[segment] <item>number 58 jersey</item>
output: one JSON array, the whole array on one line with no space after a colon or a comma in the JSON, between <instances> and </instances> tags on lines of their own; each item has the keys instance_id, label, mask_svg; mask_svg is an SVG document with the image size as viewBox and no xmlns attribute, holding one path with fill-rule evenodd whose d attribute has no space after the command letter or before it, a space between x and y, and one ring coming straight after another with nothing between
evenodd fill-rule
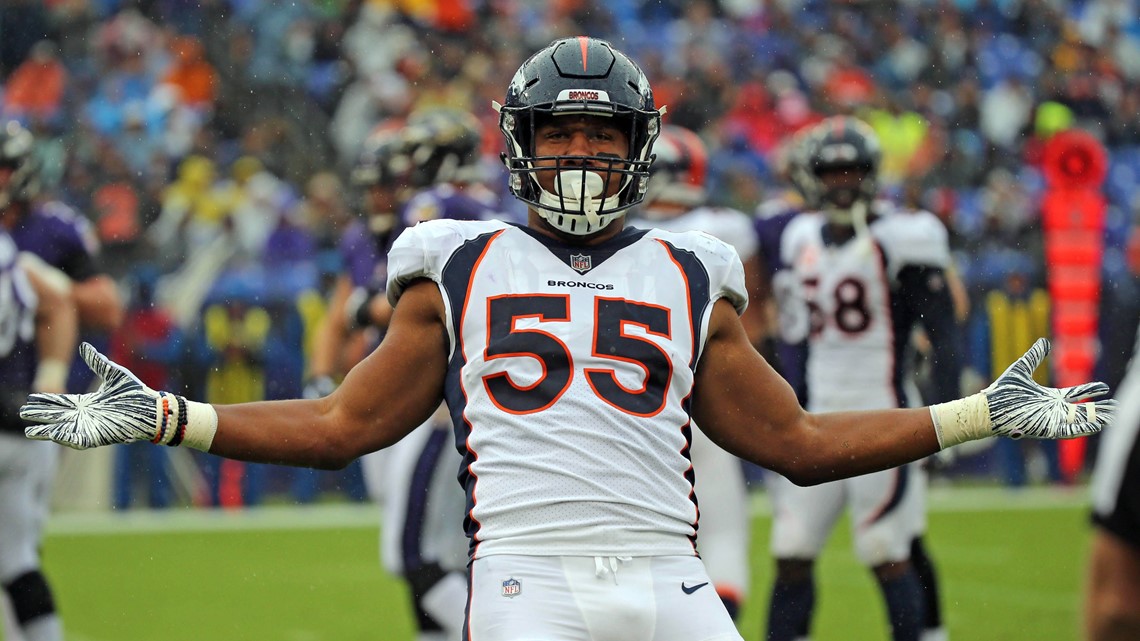
<instances>
[{"instance_id":1,"label":"number 58 jersey","mask_svg":"<svg viewBox=\"0 0 1140 641\"><path fill-rule=\"evenodd\" d=\"M904 356L913 324L921 323L929 329L933 323L953 323L952 313L941 319L929 317L941 313L941 308L923 309L923 301L938 297L950 303L948 288L942 272L951 262L945 226L930 213L917 212L894 212L875 218L869 225L869 234L834 243L827 238L827 218L821 213L801 213L787 225L781 238L781 260L789 267L781 278L781 308L782 334L792 342L806 340L808 347L806 370L808 409L815 412L880 409L905 406L903 386L906 375ZM945 336L947 331L938 331L931 339Z\"/></svg>"},{"instance_id":2,"label":"number 58 jersey","mask_svg":"<svg viewBox=\"0 0 1140 641\"><path fill-rule=\"evenodd\" d=\"M495 554L613 556L693 555L698 517L689 457L691 393L714 302L723 296L741 313L746 303L743 269L733 248L702 232L676 233L627 229L599 246L566 245L527 228L498 221L476 222L435 220L405 231L390 252L388 294L393 305L412 280L426 278L438 284L446 307L450 358L445 395L455 428L456 445L464 459L458 478L468 497L465 525L473 558Z\"/></svg>"}]
</instances>

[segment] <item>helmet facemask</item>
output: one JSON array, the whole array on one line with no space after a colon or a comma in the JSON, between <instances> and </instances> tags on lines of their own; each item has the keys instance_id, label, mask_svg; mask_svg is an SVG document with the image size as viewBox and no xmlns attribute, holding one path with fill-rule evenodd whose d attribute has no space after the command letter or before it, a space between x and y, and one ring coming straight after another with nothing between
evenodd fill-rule
<instances>
[{"instance_id":1,"label":"helmet facemask","mask_svg":"<svg viewBox=\"0 0 1140 641\"><path fill-rule=\"evenodd\" d=\"M878 192L878 170L881 154L877 136L866 123L848 116L836 116L822 121L797 139L790 155L790 174L793 184L800 190L808 205L824 214L830 223L840 226L853 227L856 236L869 238L868 221L871 205Z\"/></svg>"},{"instance_id":2,"label":"helmet facemask","mask_svg":"<svg viewBox=\"0 0 1140 641\"><path fill-rule=\"evenodd\" d=\"M874 195L873 177L868 178L869 171L863 167L852 167L847 169L829 168L826 172L834 174L844 171L860 177L856 180L848 179L840 184L824 180L823 175L816 174L820 185L819 208L833 224L852 226L860 219L866 221L870 203Z\"/></svg>"},{"instance_id":3,"label":"helmet facemask","mask_svg":"<svg viewBox=\"0 0 1140 641\"><path fill-rule=\"evenodd\" d=\"M512 193L535 208L540 215L559 231L574 235L589 235L605 227L643 199L648 186L651 147L659 128L659 114L617 112L608 104L602 112L580 103L549 108L533 108L513 113L503 106L500 117L501 127L513 150L504 159L511 175L509 179ZM535 134L539 127L551 118L572 117L579 115L593 115L613 118L629 139L629 150L625 157L608 154L588 156L538 156L535 151ZM543 188L539 179L544 174L554 174L554 192ZM618 182L618 189L607 196L608 188Z\"/></svg>"},{"instance_id":4,"label":"helmet facemask","mask_svg":"<svg viewBox=\"0 0 1140 641\"><path fill-rule=\"evenodd\" d=\"M510 174L509 187L513 195L529 205L557 231L576 236L590 235L604 228L643 199L647 188L652 146L659 133L662 110L655 109L647 79L634 62L603 41L584 37L559 40L536 54L521 66L508 89L505 105L494 104L500 115L500 128L506 140L506 150L502 158ZM627 135L628 147L622 158L609 153L589 156L536 156L536 131L554 118L580 116L608 117ZM543 188L539 177L553 188Z\"/></svg>"}]
</instances>

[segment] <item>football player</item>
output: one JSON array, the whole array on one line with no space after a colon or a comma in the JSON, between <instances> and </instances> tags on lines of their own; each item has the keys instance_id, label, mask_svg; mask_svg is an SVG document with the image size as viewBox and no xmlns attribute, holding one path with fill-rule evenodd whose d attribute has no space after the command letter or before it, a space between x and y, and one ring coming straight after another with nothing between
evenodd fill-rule
<instances>
[{"instance_id":1,"label":"football player","mask_svg":"<svg viewBox=\"0 0 1140 641\"><path fill-rule=\"evenodd\" d=\"M400 219L404 227L411 227L423 221L438 219L469 220L488 220L505 218L499 209L496 195L484 183L486 172L481 155L482 141L481 123L470 112L448 107L429 107L412 112L400 133L401 147L400 162L406 165L407 173L402 183L408 196L400 211ZM347 302L348 314L363 324L385 325L392 314L382 287L357 287Z\"/></svg>"},{"instance_id":2,"label":"football player","mask_svg":"<svg viewBox=\"0 0 1140 641\"><path fill-rule=\"evenodd\" d=\"M961 365L955 351L957 327L946 273L951 261L946 230L930 212L889 210L877 197L880 150L875 134L865 123L850 117L833 117L815 126L794 152L789 176L812 210L789 219L780 237L779 258L783 268L773 280L784 342L807 345L802 374L789 377L804 380L807 406L811 411L841 411L906 407L906 355L913 328L921 325L933 344L935 374L940 402L955 398ZM856 554L873 572L885 598L894 640L918 640L921 635L942 635L934 570L921 543L925 508L923 471L915 464L808 488L800 487L775 474L770 481L774 518L771 544L776 563L776 576L770 601L768 640L786 641L807 636L815 598L813 565L844 507L850 511Z\"/></svg>"},{"instance_id":3,"label":"football player","mask_svg":"<svg viewBox=\"0 0 1140 641\"><path fill-rule=\"evenodd\" d=\"M361 458L361 467L370 497L383 507L380 553L384 568L408 582L419 641L458 641L467 586L458 570L464 566L465 541L459 524L465 499L453 478L459 455L447 444L448 434L430 422L388 449ZM378 343L393 310L383 298L389 249L406 226L402 211L414 189L413 165L403 120L393 120L380 124L364 143L360 157L351 174L351 183L360 190L364 216L343 233L339 248L343 265L314 342L308 382L303 395L307 398L320 398L335 390L338 377Z\"/></svg>"},{"instance_id":4,"label":"football player","mask_svg":"<svg viewBox=\"0 0 1140 641\"><path fill-rule=\"evenodd\" d=\"M63 634L52 591L41 566L40 551L43 527L48 515L46 486L50 486L57 453L51 443L34 443L21 436L27 423L18 416L22 396L32 390L65 392L67 370L77 341L78 316L70 279L34 255L19 252L9 235L0 229L0 402L0 585L11 607L15 632L25 641L61 641Z\"/></svg>"},{"instance_id":5,"label":"football player","mask_svg":"<svg viewBox=\"0 0 1140 641\"><path fill-rule=\"evenodd\" d=\"M59 285L67 288L79 314L80 326L85 338L100 344L106 343L109 333L121 324L125 315L125 308L115 282L99 265L100 244L88 220L62 202L40 199L41 184L40 165L35 153L35 139L31 132L16 120L0 123L0 226L23 255L25 263L33 260L48 273L68 281ZM39 506L33 509L47 512L60 452L55 447L39 450L40 458L36 464L23 468L29 485L37 491L33 499ZM86 391L93 378L86 368L79 367L70 372L71 357L62 361L64 369L60 374L71 392ZM43 364L44 372L60 365L49 361ZM0 495L0 502L8 500Z\"/></svg>"},{"instance_id":6,"label":"football player","mask_svg":"<svg viewBox=\"0 0 1140 641\"><path fill-rule=\"evenodd\" d=\"M371 495L384 507L381 546L385 569L409 581L421 641L448 641L459 638L467 589L462 571L466 564L466 541L459 525L466 499L453 477L461 461L454 447L446 445L450 439L445 414L441 414L383 453L361 459ZM482 184L480 123L468 112L442 107L413 112L405 123L383 130L383 140L372 141L366 161L358 166L353 178L358 184L391 197L383 203L397 210L393 223L385 243L406 228L431 219L480 220L499 218L493 193ZM393 311L385 296L382 276L368 280L358 279L342 303L340 331L363 329L383 334ZM373 256L370 251L368 257L346 253L346 261L373 265L373 272L382 275L387 263L387 252ZM331 385L331 377L322 382Z\"/></svg>"},{"instance_id":7,"label":"football player","mask_svg":"<svg viewBox=\"0 0 1140 641\"><path fill-rule=\"evenodd\" d=\"M399 213L408 196L406 184L409 171L401 140L402 121L392 120L378 125L364 142L358 159L352 170L351 183L359 191L361 216L344 231L338 245L341 267L313 344L304 395L307 399L323 397L335 389L337 376L351 367L359 357L346 354L346 344L353 331L371 325L373 319L359 317L360 304L348 305L356 291L381 291L386 277L386 258L391 245L404 227ZM386 318L378 318L377 324L386 324Z\"/></svg>"}]
</instances>

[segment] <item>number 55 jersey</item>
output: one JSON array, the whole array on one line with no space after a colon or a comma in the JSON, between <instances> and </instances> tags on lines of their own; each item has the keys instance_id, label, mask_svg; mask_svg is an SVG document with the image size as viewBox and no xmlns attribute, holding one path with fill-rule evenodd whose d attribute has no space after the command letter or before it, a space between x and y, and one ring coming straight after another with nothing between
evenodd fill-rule
<instances>
[{"instance_id":1,"label":"number 55 jersey","mask_svg":"<svg viewBox=\"0 0 1140 641\"><path fill-rule=\"evenodd\" d=\"M676 233L630 229L597 246L568 245L524 227L498 221L474 222L435 220L405 231L390 252L388 294L393 305L412 280L426 278L438 284L446 307L450 360L445 396L455 428L456 445L464 459L458 477L468 496L465 524L473 558L495 554L582 556L694 555L698 512L688 451L691 439L690 408L692 387L714 302L725 297L741 313L746 305L743 268L732 247L702 232Z\"/></svg>"}]
</instances>

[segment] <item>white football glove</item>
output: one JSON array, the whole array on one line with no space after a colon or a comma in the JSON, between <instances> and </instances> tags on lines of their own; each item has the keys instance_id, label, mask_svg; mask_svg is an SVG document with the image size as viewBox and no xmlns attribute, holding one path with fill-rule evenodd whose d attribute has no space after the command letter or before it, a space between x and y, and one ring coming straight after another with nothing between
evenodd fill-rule
<instances>
[{"instance_id":1,"label":"white football glove","mask_svg":"<svg viewBox=\"0 0 1140 641\"><path fill-rule=\"evenodd\" d=\"M216 415L210 405L192 402L167 392L158 392L146 386L129 370L109 360L87 342L80 345L80 355L102 382L95 392L83 394L31 394L20 410L20 418L37 424L25 428L25 435L31 439L52 441L80 450L111 444L146 440L158 444L176 445L183 444L207 451L216 430Z\"/></svg>"},{"instance_id":2,"label":"white football glove","mask_svg":"<svg viewBox=\"0 0 1140 641\"><path fill-rule=\"evenodd\" d=\"M1003 436L1015 439L1026 437L1037 439L1068 439L1094 434L1113 421L1118 402L1114 399L1091 401L1109 394L1107 384L1095 382L1062 389L1040 386L1031 376L1050 350L1050 342L1042 337L1020 358L984 390L969 397L930 407L940 445L944 448L967 441L993 436Z\"/></svg>"}]
</instances>

